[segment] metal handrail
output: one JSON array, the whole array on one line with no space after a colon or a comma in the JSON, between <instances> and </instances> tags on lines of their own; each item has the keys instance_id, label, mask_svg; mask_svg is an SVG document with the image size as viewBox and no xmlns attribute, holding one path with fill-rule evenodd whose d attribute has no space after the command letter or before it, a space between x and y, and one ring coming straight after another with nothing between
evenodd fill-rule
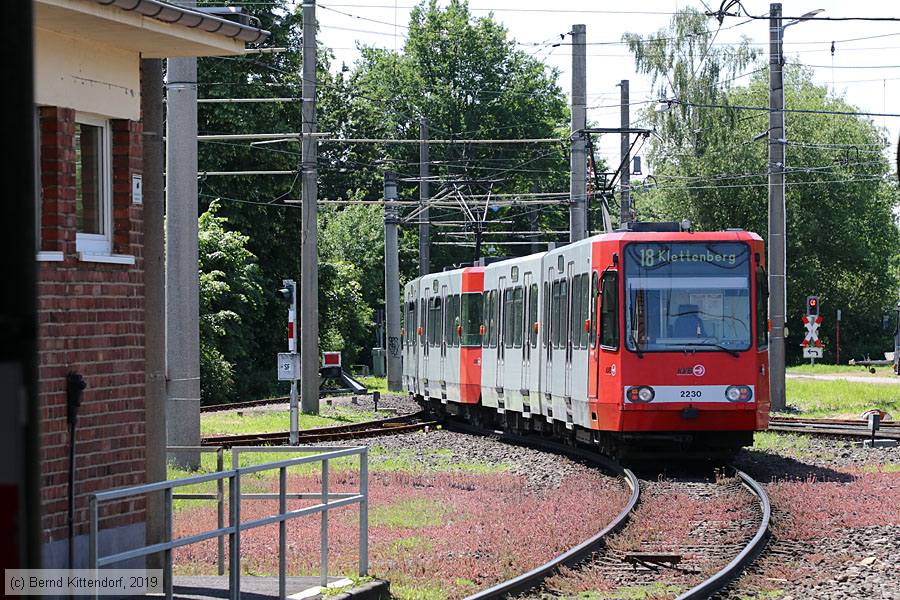
<instances>
[{"instance_id":1,"label":"metal handrail","mask_svg":"<svg viewBox=\"0 0 900 600\"><path fill-rule=\"evenodd\" d=\"M229 539L229 584L231 600L240 600L240 532L274 523L279 523L279 597L286 597L286 524L288 520L317 513L321 515L320 584L327 587L328 567L328 511L359 502L359 576L366 576L368 571L368 449L364 447L242 447L232 450L233 469L223 470L221 447L202 451L217 452L217 472L180 479L140 485L93 493L89 497L90 531L90 565L94 569L126 560L164 552L163 585L166 598L173 599L173 549L217 537L222 550L226 534ZM101 557L99 553L99 504L160 491L164 493L165 541ZM173 494L175 488L216 480L220 491L226 479L228 484L229 523L225 526L223 520L223 494L207 495L219 500L220 519L216 529L174 539L172 533L173 500L177 497L196 496L201 494ZM354 455L359 455L360 480L358 493L329 493L329 460ZM287 494L287 468L317 462L322 464L322 488L319 494ZM279 471L279 494L241 494L241 476L275 469ZM242 523L240 517L240 500L270 498L279 498L278 514ZM240 451L310 453L312 455L239 468ZM321 499L316 505L288 511L286 504L287 498L302 497ZM171 451L195 450L191 447L173 447ZM223 552L220 552L220 575L222 571Z\"/></svg>"}]
</instances>

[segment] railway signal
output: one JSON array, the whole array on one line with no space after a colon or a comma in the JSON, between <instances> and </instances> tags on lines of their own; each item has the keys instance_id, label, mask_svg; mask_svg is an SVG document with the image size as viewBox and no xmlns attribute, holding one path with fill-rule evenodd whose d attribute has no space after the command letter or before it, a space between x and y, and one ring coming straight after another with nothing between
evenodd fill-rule
<instances>
[{"instance_id":1,"label":"railway signal","mask_svg":"<svg viewBox=\"0 0 900 600\"><path fill-rule=\"evenodd\" d=\"M819 315L819 296L807 296L806 303L806 315Z\"/></svg>"},{"instance_id":2,"label":"railway signal","mask_svg":"<svg viewBox=\"0 0 900 600\"><path fill-rule=\"evenodd\" d=\"M803 347L803 354L804 358L809 358L812 364L814 364L815 359L823 357L824 349L822 344L818 337L818 329L822 322L822 317L819 313L820 309L820 305L819 296L807 296L806 303L806 315L803 316L802 320L807 331L806 335L800 345Z\"/></svg>"},{"instance_id":3,"label":"railway signal","mask_svg":"<svg viewBox=\"0 0 900 600\"><path fill-rule=\"evenodd\" d=\"M296 318L297 298L295 281L291 279L284 279L278 292L288 305L288 325L287 329L288 347L288 353L278 353L278 378L281 382L286 380L291 382L290 395L290 443L296 446L298 439L298 395L297 382L300 377L301 366L297 349L297 335Z\"/></svg>"}]
</instances>

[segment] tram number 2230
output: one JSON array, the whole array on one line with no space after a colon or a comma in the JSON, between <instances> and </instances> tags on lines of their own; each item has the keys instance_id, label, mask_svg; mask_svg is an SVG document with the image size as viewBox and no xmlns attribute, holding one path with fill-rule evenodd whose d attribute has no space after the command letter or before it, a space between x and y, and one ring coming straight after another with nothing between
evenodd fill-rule
<instances>
[{"instance_id":1,"label":"tram number 2230","mask_svg":"<svg viewBox=\"0 0 900 600\"><path fill-rule=\"evenodd\" d=\"M702 397L702 390L680 390L680 398L698 398Z\"/></svg>"}]
</instances>

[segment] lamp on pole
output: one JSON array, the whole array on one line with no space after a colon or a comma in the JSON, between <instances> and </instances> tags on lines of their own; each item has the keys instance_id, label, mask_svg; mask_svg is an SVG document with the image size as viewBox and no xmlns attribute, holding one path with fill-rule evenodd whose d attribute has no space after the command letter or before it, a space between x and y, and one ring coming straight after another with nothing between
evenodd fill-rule
<instances>
[{"instance_id":1,"label":"lamp on pole","mask_svg":"<svg viewBox=\"0 0 900 600\"><path fill-rule=\"evenodd\" d=\"M785 148L783 67L784 63L783 42L784 30L788 27L810 19L824 10L820 9L809 12L786 24L782 22L782 3L771 3L770 10L769 129L768 128L769 162L768 229L769 303L770 337L769 356L770 390L771 407L773 411L783 410L786 404L785 387L785 330L787 307L786 266Z\"/></svg>"}]
</instances>

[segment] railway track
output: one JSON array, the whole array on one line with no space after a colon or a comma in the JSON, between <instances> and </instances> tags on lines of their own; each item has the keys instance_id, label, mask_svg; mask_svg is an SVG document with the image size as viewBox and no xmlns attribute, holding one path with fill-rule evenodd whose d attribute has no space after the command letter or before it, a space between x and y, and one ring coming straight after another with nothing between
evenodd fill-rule
<instances>
[{"instance_id":1,"label":"railway track","mask_svg":"<svg viewBox=\"0 0 900 600\"><path fill-rule=\"evenodd\" d=\"M841 419L806 419L791 417L771 417L768 429L772 431L857 438L871 438L872 434L871 430L864 422L860 421ZM900 440L900 423L890 421L881 423L880 428L876 433L876 438Z\"/></svg>"},{"instance_id":2,"label":"railway track","mask_svg":"<svg viewBox=\"0 0 900 600\"><path fill-rule=\"evenodd\" d=\"M436 421L426 419L423 412L413 414L343 425L307 429L299 432L298 444L306 444L358 439L409 432L437 426ZM229 447L236 446L281 445L289 443L289 431L209 436L201 439L201 445Z\"/></svg>"},{"instance_id":3,"label":"railway track","mask_svg":"<svg viewBox=\"0 0 900 600\"><path fill-rule=\"evenodd\" d=\"M257 400L224 404L207 405L201 407L201 413L208 412L219 412L270 405L287 403L291 400L288 396Z\"/></svg>"},{"instance_id":4,"label":"railway track","mask_svg":"<svg viewBox=\"0 0 900 600\"><path fill-rule=\"evenodd\" d=\"M592 556L612 557L613 553L604 551L613 535L634 523L635 511L641 498L641 482L632 472L596 452L528 436L522 436L499 431L485 432L470 425L451 422L446 424L449 429L482 435L486 434L511 443L531 446L581 459L615 472L622 476L632 491L629 501L617 517L594 536L533 570L469 596L466 600L483 600L529 594L539 589L548 578L560 572L561 567L577 567L584 564ZM728 562L710 576L678 596L678 600L691 600L709 597L726 586L740 574L746 566L752 563L767 542L771 515L771 506L764 488L744 472L735 471L735 484L748 491L757 500L759 521L748 540L718 563ZM635 570L634 558L638 561L658 559L660 555L633 554L612 559L629 570ZM727 552L732 547L719 544L709 544L704 547L706 551Z\"/></svg>"}]
</instances>

